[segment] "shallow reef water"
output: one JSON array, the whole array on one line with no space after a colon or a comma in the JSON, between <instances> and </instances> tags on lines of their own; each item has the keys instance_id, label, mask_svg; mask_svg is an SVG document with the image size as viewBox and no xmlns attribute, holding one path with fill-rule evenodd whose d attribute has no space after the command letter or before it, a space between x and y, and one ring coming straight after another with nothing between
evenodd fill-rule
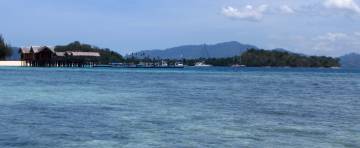
<instances>
[{"instance_id":1,"label":"shallow reef water","mask_svg":"<svg viewBox=\"0 0 360 148\"><path fill-rule=\"evenodd\" d=\"M29 148L54 147L94 148L123 147L297 147L314 147L318 148L341 147L360 147L360 70L344 69L270 68L220 68L149 69L73 68L27 68L0 68L0 147L4 148L21 147Z\"/></svg>"}]
</instances>

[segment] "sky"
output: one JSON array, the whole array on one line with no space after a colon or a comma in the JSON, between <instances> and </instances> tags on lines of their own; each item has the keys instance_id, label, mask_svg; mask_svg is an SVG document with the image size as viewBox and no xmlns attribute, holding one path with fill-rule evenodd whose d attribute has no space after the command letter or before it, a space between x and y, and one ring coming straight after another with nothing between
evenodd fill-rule
<instances>
[{"instance_id":1,"label":"sky","mask_svg":"<svg viewBox=\"0 0 360 148\"><path fill-rule=\"evenodd\" d=\"M338 56L353 52L360 53L360 0L222 0L63 0L59 1L49 0L0 0L0 32L9 44L19 47L34 45L64 45L74 41L78 41L117 51L123 54L144 50L159 49L191 44L212 44L229 41L236 41L246 44L252 44L264 49L283 48L292 51L312 55Z\"/></svg>"}]
</instances>

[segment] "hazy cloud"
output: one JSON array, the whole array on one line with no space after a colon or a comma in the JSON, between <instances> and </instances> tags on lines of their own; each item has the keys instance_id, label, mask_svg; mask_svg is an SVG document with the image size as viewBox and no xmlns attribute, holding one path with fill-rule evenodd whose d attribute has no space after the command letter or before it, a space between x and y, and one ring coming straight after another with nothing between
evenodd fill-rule
<instances>
[{"instance_id":1,"label":"hazy cloud","mask_svg":"<svg viewBox=\"0 0 360 148\"><path fill-rule=\"evenodd\" d=\"M276 45L283 44L279 47L288 47L288 49L293 49L291 50L295 52L304 53L310 55L324 55L338 57L350 53L354 52L356 53L360 53L360 32L351 33L337 32L329 32L321 34L317 36L312 37L307 35L296 35L285 38L281 36L274 36L272 39Z\"/></svg>"},{"instance_id":2,"label":"hazy cloud","mask_svg":"<svg viewBox=\"0 0 360 148\"><path fill-rule=\"evenodd\" d=\"M264 13L267 10L268 6L266 5L261 5L257 7L250 5L248 5L243 8L239 9L230 6L223 8L222 13L223 15L232 19L237 19L251 21L259 21L263 19Z\"/></svg>"},{"instance_id":3,"label":"hazy cloud","mask_svg":"<svg viewBox=\"0 0 360 148\"><path fill-rule=\"evenodd\" d=\"M324 35L321 35L316 38L316 40L323 40L330 41L334 41L344 38L348 37L348 35L344 33L333 33L331 32Z\"/></svg>"},{"instance_id":4,"label":"hazy cloud","mask_svg":"<svg viewBox=\"0 0 360 148\"><path fill-rule=\"evenodd\" d=\"M311 41L308 41L313 43L311 49L321 52L332 54L334 55L339 54L345 54L351 52L359 52L360 42L357 42L360 40L360 36L356 33L349 34L345 33L337 32L332 32L321 35L315 38Z\"/></svg>"},{"instance_id":5,"label":"hazy cloud","mask_svg":"<svg viewBox=\"0 0 360 148\"><path fill-rule=\"evenodd\" d=\"M282 13L291 14L295 13L295 10L289 6L287 5L282 5L281 7L280 5L280 10Z\"/></svg>"},{"instance_id":6,"label":"hazy cloud","mask_svg":"<svg viewBox=\"0 0 360 148\"><path fill-rule=\"evenodd\" d=\"M348 12L353 12L359 14L360 14L360 8L358 4L353 0L327 0L324 2L324 6L327 8L343 10L350 11Z\"/></svg>"}]
</instances>

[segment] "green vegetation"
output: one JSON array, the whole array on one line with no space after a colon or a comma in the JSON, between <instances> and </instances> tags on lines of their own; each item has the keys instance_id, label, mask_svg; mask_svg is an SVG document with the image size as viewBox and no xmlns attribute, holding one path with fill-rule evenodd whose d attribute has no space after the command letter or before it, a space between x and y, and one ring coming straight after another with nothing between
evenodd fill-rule
<instances>
[{"instance_id":1,"label":"green vegetation","mask_svg":"<svg viewBox=\"0 0 360 148\"><path fill-rule=\"evenodd\" d=\"M78 41L76 41L74 42L64 46L56 46L55 49L56 52L72 51L85 52L99 52L101 56L99 59L99 61L101 64L105 64L123 62L124 60L124 58L118 53L107 48L101 48L87 44L83 44Z\"/></svg>"},{"instance_id":2,"label":"green vegetation","mask_svg":"<svg viewBox=\"0 0 360 148\"><path fill-rule=\"evenodd\" d=\"M226 58L212 58L204 59L206 58L174 60L170 59L153 59L146 57L142 59L139 59L133 56L124 59L123 56L118 53L107 48L101 48L87 44L83 44L77 41L64 46L56 46L54 51L61 52L68 51L91 52L99 52L101 56L98 61L102 64L117 63L130 63L137 64L141 62L150 63L159 63L162 61L166 61L169 65L173 65L177 62L181 62L185 65L194 66L198 62L205 62L205 64L216 66L221 66L244 65L250 67L268 67L266 66L275 67L340 67L340 60L337 58L328 57L324 56L308 56L282 51L269 50L251 49L248 50L239 56L232 57ZM9 44L5 43L4 39L0 34L0 60L4 60L6 57L11 56L12 52Z\"/></svg>"},{"instance_id":3,"label":"green vegetation","mask_svg":"<svg viewBox=\"0 0 360 148\"><path fill-rule=\"evenodd\" d=\"M240 65L244 65L248 67L295 67L340 67L339 59L330 57L320 56L308 56L292 53L285 51L266 50L258 49L250 49L245 52L239 56L232 57L226 58L212 58L204 59L206 58L192 59L175 60L169 59L153 59L146 57L142 59L139 59L133 56L131 56L125 59L119 54L109 49L103 49L93 46L86 44L82 44L77 41L64 46L58 46L54 49L59 52L62 51L72 51L95 52L99 52L101 56L100 61L103 64L124 62L129 63L137 64L141 62L150 63L158 63L164 60L170 65L176 62L181 62L185 65L194 66L198 62L205 62L205 64L216 66L225 66Z\"/></svg>"},{"instance_id":4,"label":"green vegetation","mask_svg":"<svg viewBox=\"0 0 360 148\"><path fill-rule=\"evenodd\" d=\"M320 56L306 56L298 54L291 53L284 51L277 51L263 50L251 49L241 55L241 64L244 65L251 67L269 66L274 67L287 67L285 66L294 67L338 67L340 66L339 61L339 59L330 57Z\"/></svg>"},{"instance_id":5,"label":"green vegetation","mask_svg":"<svg viewBox=\"0 0 360 148\"><path fill-rule=\"evenodd\" d=\"M307 56L283 51L265 50L253 49L249 49L240 56L236 56L227 58L212 58L204 59L206 58L192 59L183 59L182 61L184 65L193 66L198 62L205 62L205 64L216 66L225 66L240 65L244 65L248 67L339 67L340 60L336 58L321 56ZM174 60L164 60L170 62L174 62Z\"/></svg>"},{"instance_id":6,"label":"green vegetation","mask_svg":"<svg viewBox=\"0 0 360 148\"><path fill-rule=\"evenodd\" d=\"M7 57L12 55L12 51L10 45L6 43L3 37L2 36L1 34L0 36L0 60L5 60L6 58Z\"/></svg>"},{"instance_id":7,"label":"green vegetation","mask_svg":"<svg viewBox=\"0 0 360 148\"><path fill-rule=\"evenodd\" d=\"M239 56L234 56L236 57L222 58L210 58L205 60L205 63L210 65L217 66L228 66L237 65L241 65L240 58Z\"/></svg>"}]
</instances>

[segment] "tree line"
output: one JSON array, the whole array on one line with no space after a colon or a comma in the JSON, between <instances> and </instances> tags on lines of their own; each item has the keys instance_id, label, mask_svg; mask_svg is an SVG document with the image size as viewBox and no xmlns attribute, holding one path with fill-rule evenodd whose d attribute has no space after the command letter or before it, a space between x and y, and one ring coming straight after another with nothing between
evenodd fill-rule
<instances>
[{"instance_id":1,"label":"tree line","mask_svg":"<svg viewBox=\"0 0 360 148\"><path fill-rule=\"evenodd\" d=\"M2 36L1 34L0 37L0 60L5 60L7 56L8 57L12 55L12 50L10 45L6 43L3 37Z\"/></svg>"},{"instance_id":2,"label":"tree line","mask_svg":"<svg viewBox=\"0 0 360 148\"><path fill-rule=\"evenodd\" d=\"M100 62L103 64L116 63L130 63L137 64L141 62L150 63L158 63L162 61L166 61L169 65L173 65L177 62L182 62L184 65L193 66L200 61L213 66L224 66L243 65L249 67L340 67L340 60L337 58L328 57L324 56L307 56L299 54L287 52L287 51L266 50L262 49L250 49L238 56L223 58L209 58L187 59L175 60L177 59L170 59L152 58L145 56L141 59L133 56L129 56L125 58L118 53L107 48L103 49L93 46L86 44L82 44L77 41L64 46L56 46L55 51L82 51L99 52L101 56Z\"/></svg>"},{"instance_id":3,"label":"tree line","mask_svg":"<svg viewBox=\"0 0 360 148\"><path fill-rule=\"evenodd\" d=\"M287 67L285 66L292 67L339 67L340 65L340 59L336 58L329 57L323 56L307 56L299 54L292 53L285 51L266 50L250 49L241 55L240 64L245 65L251 67L270 66L273 67Z\"/></svg>"},{"instance_id":4,"label":"tree line","mask_svg":"<svg viewBox=\"0 0 360 148\"><path fill-rule=\"evenodd\" d=\"M287 52L287 51L266 50L260 49L250 49L238 56L231 57L225 58L210 58L188 59L183 59L182 61L184 65L193 66L198 62L203 62L210 65L215 66L224 66L243 65L249 67L340 67L340 59L336 58L329 57L323 56L307 56L299 54ZM173 59L168 61L174 61Z\"/></svg>"},{"instance_id":5,"label":"tree line","mask_svg":"<svg viewBox=\"0 0 360 148\"><path fill-rule=\"evenodd\" d=\"M340 67L340 59L336 58L329 57L323 56L307 56L299 54L289 52L285 51L269 50L259 49L250 49L238 56L231 57L225 58L210 58L188 59L184 59L178 60L170 59L150 58L145 56L145 58L139 59L132 56L125 58L120 54L107 48L101 48L87 44L82 44L78 40L67 45L61 46L56 46L55 51L59 52L70 51L93 52L99 52L101 56L100 55L99 61L101 64L118 63L132 63L137 64L141 62L152 63L161 61L165 61L169 64L173 64L177 62L182 62L184 65L193 66L198 62L203 62L210 65L217 66L222 66L243 65L249 67L268 67L266 66L275 67ZM0 34L0 60L5 60L7 56L11 56L12 52L11 46L5 42L4 38Z\"/></svg>"}]
</instances>

